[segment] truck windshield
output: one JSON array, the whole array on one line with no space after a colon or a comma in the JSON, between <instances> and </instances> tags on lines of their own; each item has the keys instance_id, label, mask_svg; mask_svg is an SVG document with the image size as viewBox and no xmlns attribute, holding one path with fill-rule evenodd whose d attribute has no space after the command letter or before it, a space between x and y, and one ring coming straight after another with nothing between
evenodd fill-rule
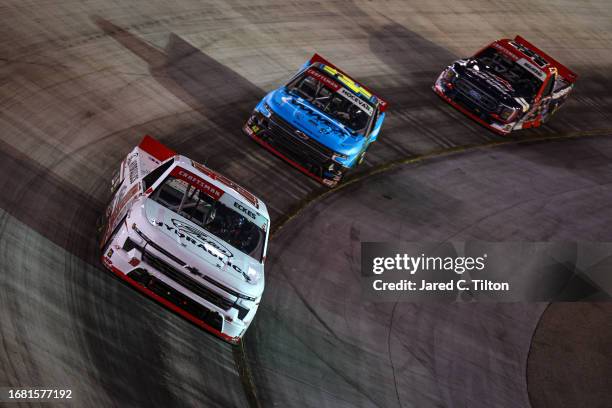
<instances>
[{"instance_id":1,"label":"truck windshield","mask_svg":"<svg viewBox=\"0 0 612 408\"><path fill-rule=\"evenodd\" d=\"M500 77L508 82L516 92L516 96L528 99L533 99L542 85L542 80L519 63L521 61L513 61L510 57L505 55L491 46L483 51L476 57L479 67L487 71ZM532 69L537 69L534 65Z\"/></svg>"},{"instance_id":2,"label":"truck windshield","mask_svg":"<svg viewBox=\"0 0 612 408\"><path fill-rule=\"evenodd\" d=\"M150 198L161 205L187 219L222 240L261 263L263 259L263 255L266 233L264 223L261 228L257 222L250 219L247 214L243 214L237 210L245 206L234 204L235 209L216 198L211 194L182 178L173 176L174 171L153 193ZM233 201L233 198L226 197L225 202Z\"/></svg>"},{"instance_id":3,"label":"truck windshield","mask_svg":"<svg viewBox=\"0 0 612 408\"><path fill-rule=\"evenodd\" d=\"M345 88L318 70L310 68L287 86L288 91L292 94L303 98L322 111L339 122L350 130L355 133L363 133L367 128L374 112L374 108L371 104Z\"/></svg>"}]
</instances>

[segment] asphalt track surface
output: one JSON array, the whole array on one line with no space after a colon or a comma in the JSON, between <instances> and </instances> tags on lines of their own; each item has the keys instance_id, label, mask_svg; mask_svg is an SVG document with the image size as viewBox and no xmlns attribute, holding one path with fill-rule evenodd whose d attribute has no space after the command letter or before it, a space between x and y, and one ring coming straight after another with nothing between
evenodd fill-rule
<instances>
[{"instance_id":1,"label":"asphalt track surface","mask_svg":"<svg viewBox=\"0 0 612 408\"><path fill-rule=\"evenodd\" d=\"M0 290L0 385L73 388L77 406L344 407L512 407L583 406L605 406L609 401L609 380L571 382L573 372L610 376L610 308L602 305L592 314L582 306L548 307L544 304L455 305L363 304L354 289L359 240L407 237L553 240L558 238L610 241L612 98L612 3L604 0L585 3L569 1L286 2L118 1L8 1L0 6ZM96 218L104 208L111 172L145 133L153 135L175 149L239 181L267 202L275 224L282 225L271 244L264 301L242 349L234 350L112 278L99 264L94 232ZM373 146L354 184L330 193L244 138L239 129L258 99L285 80L316 50L388 99L391 107L379 141ZM519 33L558 58L581 75L574 95L549 125L517 134L512 140L572 139L474 149L503 141L442 103L429 89L434 78L451 60L471 53L490 40ZM594 340L556 342L555 332ZM424 155L429 158L417 164L399 162Z\"/></svg>"}]
</instances>

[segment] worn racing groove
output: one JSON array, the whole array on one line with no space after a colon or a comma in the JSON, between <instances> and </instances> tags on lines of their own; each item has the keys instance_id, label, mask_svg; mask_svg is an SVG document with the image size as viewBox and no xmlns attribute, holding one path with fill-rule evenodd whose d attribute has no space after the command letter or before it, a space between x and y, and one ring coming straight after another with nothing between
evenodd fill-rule
<instances>
[{"instance_id":1,"label":"worn racing groove","mask_svg":"<svg viewBox=\"0 0 612 408\"><path fill-rule=\"evenodd\" d=\"M340 190L364 181L368 178L394 169L398 166L405 164L419 163L428 160L453 154L457 154L473 150L503 146L508 145L528 143L537 143L551 141L565 140L588 137L604 136L608 136L612 135L612 128L608 129L596 129L584 131L580 131L559 135L552 134L533 137L496 140L479 144L460 146L434 151L423 155L406 157L387 162L370 168L362 172L346 178L344 182L337 187L331 190L322 190L316 191L298 203L279 220L273 226L271 233L271 239L289 222L298 216L308 206Z\"/></svg>"},{"instance_id":2,"label":"worn racing groove","mask_svg":"<svg viewBox=\"0 0 612 408\"><path fill-rule=\"evenodd\" d=\"M232 352L236 369L241 379L244 392L250 408L263 408L257 396L257 391L253 376L249 366L245 342L243 341L232 348Z\"/></svg>"},{"instance_id":3,"label":"worn racing groove","mask_svg":"<svg viewBox=\"0 0 612 408\"><path fill-rule=\"evenodd\" d=\"M491 141L479 145L461 146L432 152L424 155L407 157L376 166L348 178L336 188L316 191L300 202L272 226L271 241L275 238L286 225L296 218L308 207L321 200L355 184L363 182L369 178L393 170L400 165L421 163L425 161L450 155L465 153L470 151L511 145L531 143L538 143L594 137L612 136L612 128L608 129L597 129L568 133L561 135L552 134L536 137L518 139L518 138ZM233 351L237 369L241 377L243 386L251 408L258 408L262 406L257 398L256 384L253 380L246 351L246 341L243 340Z\"/></svg>"}]
</instances>

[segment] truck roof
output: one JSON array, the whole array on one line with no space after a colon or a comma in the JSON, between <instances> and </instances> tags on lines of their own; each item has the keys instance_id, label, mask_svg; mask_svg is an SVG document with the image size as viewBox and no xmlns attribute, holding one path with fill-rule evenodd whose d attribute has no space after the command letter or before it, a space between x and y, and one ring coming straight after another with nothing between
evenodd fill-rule
<instances>
[{"instance_id":1,"label":"truck roof","mask_svg":"<svg viewBox=\"0 0 612 408\"><path fill-rule=\"evenodd\" d=\"M513 54L517 54L521 57L531 61L536 57L540 57L546 61L548 65L543 67L536 63L532 65L543 72L546 72L549 67L555 68L560 76L564 78L571 83L575 82L578 76L568 68L519 35L518 35L513 39L503 39L493 42L492 45L497 45L504 48L507 51Z\"/></svg>"}]
</instances>

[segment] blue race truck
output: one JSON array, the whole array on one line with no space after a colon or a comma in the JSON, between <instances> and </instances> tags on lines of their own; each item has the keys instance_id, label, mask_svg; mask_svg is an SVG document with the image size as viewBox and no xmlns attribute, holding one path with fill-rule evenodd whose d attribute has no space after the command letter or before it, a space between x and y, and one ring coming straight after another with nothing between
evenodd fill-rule
<instances>
[{"instance_id":1,"label":"blue race truck","mask_svg":"<svg viewBox=\"0 0 612 408\"><path fill-rule=\"evenodd\" d=\"M368 147L377 139L384 119L387 103L365 87L354 81L349 76L320 56L316 54L303 65L295 76L285 85L269 93L258 103L243 129L254 140L304 173L329 187L334 187L339 183L347 171L362 163Z\"/></svg>"}]
</instances>

